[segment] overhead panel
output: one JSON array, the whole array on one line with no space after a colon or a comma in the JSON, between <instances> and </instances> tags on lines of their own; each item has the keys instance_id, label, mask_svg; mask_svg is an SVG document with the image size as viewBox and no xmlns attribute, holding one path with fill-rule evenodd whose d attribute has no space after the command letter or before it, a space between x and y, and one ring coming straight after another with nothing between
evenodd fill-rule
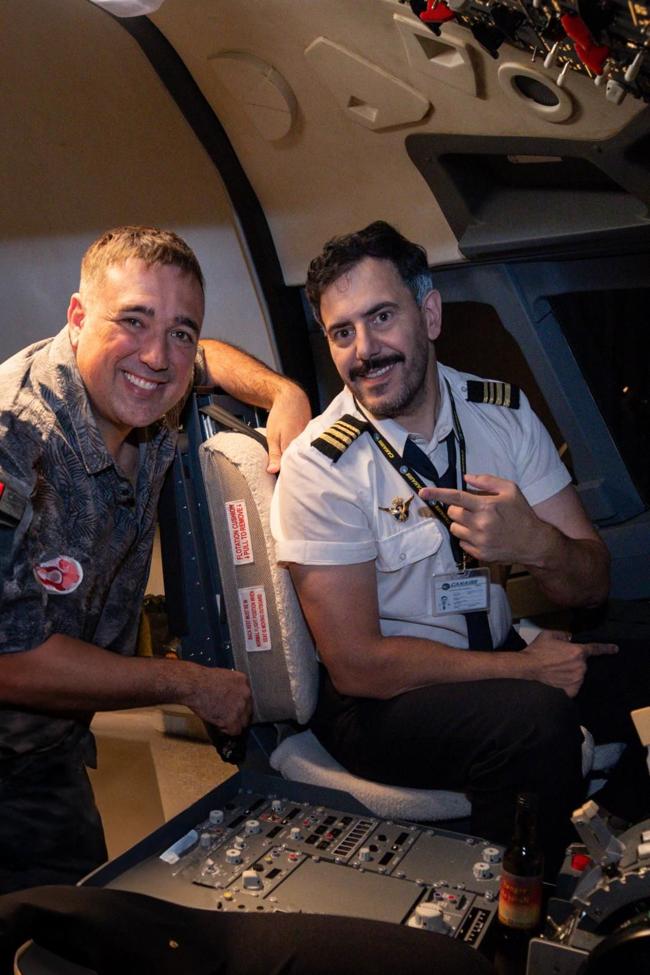
<instances>
[{"instance_id":1,"label":"overhead panel","mask_svg":"<svg viewBox=\"0 0 650 975\"><path fill-rule=\"evenodd\" d=\"M341 108L352 122L372 130L379 130L420 121L430 109L430 102L422 94L392 75L384 69L342 46L320 36L305 49L305 56L309 64L333 95Z\"/></svg>"},{"instance_id":2,"label":"overhead panel","mask_svg":"<svg viewBox=\"0 0 650 975\"><path fill-rule=\"evenodd\" d=\"M477 96L477 73L471 57L477 59L481 56L463 39L459 39L446 32L444 38L437 37L424 25L420 25L410 17L394 13L393 18L395 26L401 37L407 60L412 72L412 82L421 84L423 80L449 86L460 90L471 96Z\"/></svg>"},{"instance_id":3,"label":"overhead panel","mask_svg":"<svg viewBox=\"0 0 650 975\"><path fill-rule=\"evenodd\" d=\"M594 80L603 90L603 98L619 106L628 95L650 102L650 62L647 39L650 22L650 10L646 0L601 0L571 4L547 0L411 0L409 4L423 26L427 25L436 37L447 41L449 27L465 29L486 55L497 60L502 50L511 45L531 52L533 61L539 56L546 71L553 72L560 88L575 74Z\"/></svg>"},{"instance_id":4,"label":"overhead panel","mask_svg":"<svg viewBox=\"0 0 650 975\"><path fill-rule=\"evenodd\" d=\"M290 132L297 113L297 103L289 83L272 65L252 54L242 51L224 51L209 57L209 62L216 76L247 115L261 136L268 141L278 141Z\"/></svg>"},{"instance_id":5,"label":"overhead panel","mask_svg":"<svg viewBox=\"0 0 650 975\"><path fill-rule=\"evenodd\" d=\"M533 68L514 61L509 61L501 64L498 69L499 84L510 101L548 122L563 123L571 119L574 113L574 100L565 87L561 87L550 77Z\"/></svg>"},{"instance_id":6,"label":"overhead panel","mask_svg":"<svg viewBox=\"0 0 650 975\"><path fill-rule=\"evenodd\" d=\"M633 141L618 142L617 135L644 110L645 68L650 74L650 50L638 52L637 33L650 36L650 25L637 0L601 0L616 16L610 27L592 23L591 33L597 46L609 45L618 68L605 64L598 84L587 72L552 0L464 0L463 10L457 0L399 2L395 0L319 0L319 4L266 0L263 17L251 18L238 0L167 0L153 18L174 44L221 120L269 218L287 282L301 283L308 263L325 238L383 216L426 245L434 262L458 261L457 229L463 238L462 249L470 246L466 233L495 241L482 226L490 211L501 227L498 240L505 242L508 232L529 240L532 223L550 232L569 204L574 225L605 228L594 207L606 192L613 212L640 226L646 209L611 187L611 181L648 182L648 148L640 123ZM217 80L209 58L225 51L249 51L274 67L289 83L300 105L288 137L268 141L257 134L239 98ZM629 87L628 97L619 105L605 95L612 72ZM449 213L440 179L467 200ZM404 158L405 140L422 140L416 166L409 166ZM487 160L480 148L487 137L508 139L507 147L490 146ZM640 54L644 54L637 81L625 82L625 74ZM527 202L552 189L534 216ZM566 161L558 143L568 139L574 161ZM584 18L601 5L592 1L579 4ZM526 233L517 231L517 213L526 224ZM444 176L428 161L433 151ZM385 90L398 94L398 112ZM454 135L466 140L460 147L448 140ZM588 175L588 191L578 188ZM553 56L554 34L560 38Z\"/></svg>"}]
</instances>

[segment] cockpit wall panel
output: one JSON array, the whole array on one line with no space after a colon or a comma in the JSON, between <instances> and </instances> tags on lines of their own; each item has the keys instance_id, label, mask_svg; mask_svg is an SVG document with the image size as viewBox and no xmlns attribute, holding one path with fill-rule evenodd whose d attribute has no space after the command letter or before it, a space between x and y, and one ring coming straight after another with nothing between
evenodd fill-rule
<instances>
[{"instance_id":1,"label":"cockpit wall panel","mask_svg":"<svg viewBox=\"0 0 650 975\"><path fill-rule=\"evenodd\" d=\"M405 140L411 136L479 138L562 140L588 144L611 139L646 108L643 101L629 96L620 104L611 103L590 78L573 70L558 88L558 67L545 68L540 54L532 65L530 53L505 43L495 60L460 23L445 23L438 38L399 0L319 0L318 4L270 0L261 7L243 5L235 0L167 0L151 18L176 48L224 125L268 217L287 283L302 284L308 262L327 237L360 226L380 216L396 224L406 235L425 243L433 265L461 260L455 233L436 200L436 191L405 158ZM255 117L249 72L240 71L241 84L218 63L226 56L244 58L253 53L277 81L266 93L277 101L278 83L294 98L292 124L281 138L265 138L263 119ZM513 78L532 72L570 111L545 111L535 98L513 95ZM421 112L421 99L429 102L428 111Z\"/></svg>"},{"instance_id":2,"label":"cockpit wall panel","mask_svg":"<svg viewBox=\"0 0 650 975\"><path fill-rule=\"evenodd\" d=\"M86 0L8 0L0 6L0 80L3 141L0 147L0 165L3 175L0 185L2 296L0 315L3 357L33 341L52 334L62 326L69 296L78 286L79 255L100 231L120 223L148 223L171 227L188 238L204 269L207 284L205 333L239 343L270 364L279 364L264 302L220 176L141 51L116 20Z\"/></svg>"}]
</instances>

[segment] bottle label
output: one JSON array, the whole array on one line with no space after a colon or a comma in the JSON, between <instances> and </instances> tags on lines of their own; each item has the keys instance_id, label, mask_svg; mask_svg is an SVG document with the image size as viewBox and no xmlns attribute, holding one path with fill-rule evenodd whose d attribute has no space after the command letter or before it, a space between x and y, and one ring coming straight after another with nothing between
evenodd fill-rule
<instances>
[{"instance_id":1,"label":"bottle label","mask_svg":"<svg viewBox=\"0 0 650 975\"><path fill-rule=\"evenodd\" d=\"M524 930L535 928L540 919L542 899L542 876L527 877L514 875L502 870L500 888L498 914L500 922L507 927Z\"/></svg>"}]
</instances>

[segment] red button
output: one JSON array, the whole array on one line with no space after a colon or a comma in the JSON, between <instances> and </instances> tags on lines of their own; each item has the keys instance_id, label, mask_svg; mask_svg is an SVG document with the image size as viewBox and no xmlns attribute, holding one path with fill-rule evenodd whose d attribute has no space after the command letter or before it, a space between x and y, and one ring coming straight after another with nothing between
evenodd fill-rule
<instances>
[{"instance_id":1,"label":"red button","mask_svg":"<svg viewBox=\"0 0 650 975\"><path fill-rule=\"evenodd\" d=\"M456 17L456 13L449 8L445 0L428 0L427 9L419 14L419 18L426 23L443 23Z\"/></svg>"},{"instance_id":2,"label":"red button","mask_svg":"<svg viewBox=\"0 0 650 975\"><path fill-rule=\"evenodd\" d=\"M592 865L592 859L586 854L582 853L572 854L571 864L571 868L577 872L583 872L588 866Z\"/></svg>"}]
</instances>

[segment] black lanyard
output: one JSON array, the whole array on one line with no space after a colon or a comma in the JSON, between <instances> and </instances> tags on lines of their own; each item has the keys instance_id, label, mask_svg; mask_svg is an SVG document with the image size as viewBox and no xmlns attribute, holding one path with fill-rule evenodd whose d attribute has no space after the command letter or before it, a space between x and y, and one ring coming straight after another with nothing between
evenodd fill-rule
<instances>
[{"instance_id":1,"label":"black lanyard","mask_svg":"<svg viewBox=\"0 0 650 975\"><path fill-rule=\"evenodd\" d=\"M355 400L355 405L368 423L368 428L374 442L387 460L417 495L422 488L427 486L412 467L405 463L404 459L374 425ZM461 483L464 483L466 471L466 446L464 436L455 405L449 382L445 379L450 401L453 421L453 436L448 437L447 442L449 466L456 470L456 459L455 440L458 440L460 457ZM447 511L447 506L441 502L422 499L447 529L454 558L459 571L464 571L476 561L461 548L457 538L450 532L451 520Z\"/></svg>"}]
</instances>

